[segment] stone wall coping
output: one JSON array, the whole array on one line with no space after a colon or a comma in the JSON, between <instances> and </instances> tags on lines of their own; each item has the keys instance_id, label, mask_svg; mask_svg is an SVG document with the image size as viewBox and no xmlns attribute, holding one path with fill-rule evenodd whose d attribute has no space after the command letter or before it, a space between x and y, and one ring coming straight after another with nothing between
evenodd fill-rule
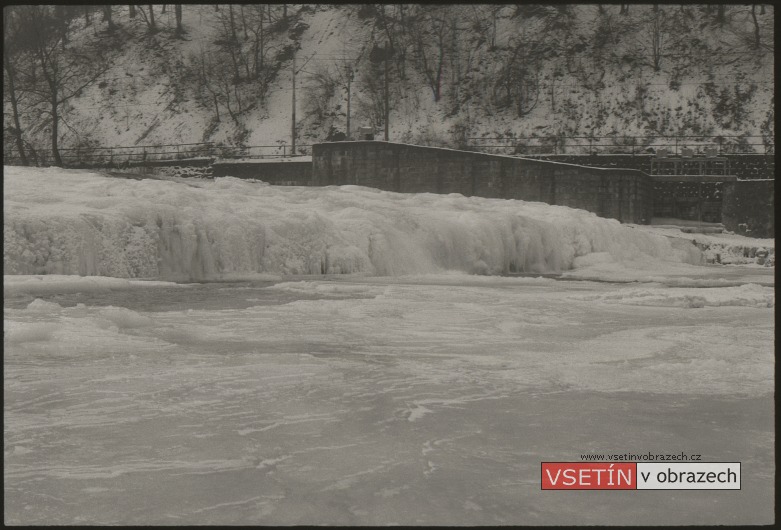
<instances>
[{"instance_id":1,"label":"stone wall coping","mask_svg":"<svg viewBox=\"0 0 781 530\"><path fill-rule=\"evenodd\" d=\"M312 163L312 156L299 156L301 157L267 158L251 158L235 159L225 158L216 160L213 165L248 164L254 164L285 163Z\"/></svg>"},{"instance_id":2,"label":"stone wall coping","mask_svg":"<svg viewBox=\"0 0 781 530\"><path fill-rule=\"evenodd\" d=\"M652 180L660 182L733 182L738 181L737 176L727 175L651 175Z\"/></svg>"},{"instance_id":3,"label":"stone wall coping","mask_svg":"<svg viewBox=\"0 0 781 530\"><path fill-rule=\"evenodd\" d=\"M128 164L131 167L162 167L186 165L197 163L205 165L209 165L213 163L214 158L208 157L191 157L191 158L160 160L129 161Z\"/></svg>"}]
</instances>

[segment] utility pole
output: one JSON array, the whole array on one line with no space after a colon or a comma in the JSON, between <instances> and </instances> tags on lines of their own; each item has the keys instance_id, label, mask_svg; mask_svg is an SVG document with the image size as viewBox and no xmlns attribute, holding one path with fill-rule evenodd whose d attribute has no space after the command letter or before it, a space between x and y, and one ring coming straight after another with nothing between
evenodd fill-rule
<instances>
[{"instance_id":1,"label":"utility pole","mask_svg":"<svg viewBox=\"0 0 781 530\"><path fill-rule=\"evenodd\" d=\"M389 141L389 92L388 69L388 58L390 51L390 43L387 42L384 55L384 98L385 102L384 133L384 140Z\"/></svg>"},{"instance_id":2,"label":"utility pole","mask_svg":"<svg viewBox=\"0 0 781 530\"><path fill-rule=\"evenodd\" d=\"M348 64L347 69L347 113L346 134L346 138L348 141L351 140L351 82L353 77L353 73L352 66Z\"/></svg>"},{"instance_id":3,"label":"utility pole","mask_svg":"<svg viewBox=\"0 0 781 530\"><path fill-rule=\"evenodd\" d=\"M296 138L296 81L295 83L296 70L295 53L292 60L292 107L291 140L291 150L292 156L295 156Z\"/></svg>"}]
</instances>

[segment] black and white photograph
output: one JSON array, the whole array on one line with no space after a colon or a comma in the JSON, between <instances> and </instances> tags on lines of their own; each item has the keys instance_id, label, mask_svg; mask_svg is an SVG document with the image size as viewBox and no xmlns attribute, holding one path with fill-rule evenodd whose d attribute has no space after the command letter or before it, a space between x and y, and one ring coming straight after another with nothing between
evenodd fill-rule
<instances>
[{"instance_id":1,"label":"black and white photograph","mask_svg":"<svg viewBox=\"0 0 781 530\"><path fill-rule=\"evenodd\" d=\"M7 4L3 9L3 331L4 522L5 526L694 526L775 524L775 473L774 5L733 3L473 3L373 4Z\"/></svg>"}]
</instances>

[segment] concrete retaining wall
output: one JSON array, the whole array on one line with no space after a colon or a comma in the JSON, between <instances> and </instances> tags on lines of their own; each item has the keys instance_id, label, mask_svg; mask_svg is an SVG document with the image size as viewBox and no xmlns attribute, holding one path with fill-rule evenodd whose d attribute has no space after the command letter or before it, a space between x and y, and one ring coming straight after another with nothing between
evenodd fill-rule
<instances>
[{"instance_id":1,"label":"concrete retaining wall","mask_svg":"<svg viewBox=\"0 0 781 530\"><path fill-rule=\"evenodd\" d=\"M717 223L722 221L723 186L736 181L735 177L730 176L724 177L716 176L704 177L700 180L696 177L692 177L688 180L673 180L675 177L662 177L652 176L654 187L654 217L694 220Z\"/></svg>"},{"instance_id":2,"label":"concrete retaining wall","mask_svg":"<svg viewBox=\"0 0 781 530\"><path fill-rule=\"evenodd\" d=\"M650 174L651 161L656 155L650 154L623 155L619 154L598 154L596 155L549 155L531 156L530 158L541 160L556 161L596 167L636 169ZM742 180L755 179L773 179L775 175L775 160L774 155L756 154L724 154L729 162L730 174Z\"/></svg>"},{"instance_id":3,"label":"concrete retaining wall","mask_svg":"<svg viewBox=\"0 0 781 530\"><path fill-rule=\"evenodd\" d=\"M276 185L310 185L312 177L312 162L311 157L298 157L294 159L260 159L239 161L235 160L217 160L212 167L213 177L221 177L230 176L242 179L256 179Z\"/></svg>"},{"instance_id":4,"label":"concrete retaining wall","mask_svg":"<svg viewBox=\"0 0 781 530\"><path fill-rule=\"evenodd\" d=\"M629 169L606 169L522 158L386 142L362 141L317 144L313 146L313 163L312 184L318 186L352 184L399 192L459 193L464 195L543 202L588 210L600 216L619 219L623 222L647 223L652 215L652 181L646 173Z\"/></svg>"},{"instance_id":5,"label":"concrete retaining wall","mask_svg":"<svg viewBox=\"0 0 781 530\"><path fill-rule=\"evenodd\" d=\"M215 159L207 158L195 158L191 159L187 159L164 161L151 161L127 163L116 165L105 165L93 166L97 169L108 170L114 173L127 173L137 175L147 175L187 177L208 178L212 177L211 165Z\"/></svg>"},{"instance_id":6,"label":"concrete retaining wall","mask_svg":"<svg viewBox=\"0 0 781 530\"><path fill-rule=\"evenodd\" d=\"M774 238L774 180L754 180L752 181L739 181L732 183L725 183L723 194L722 222L727 230L752 237L769 238Z\"/></svg>"}]
</instances>

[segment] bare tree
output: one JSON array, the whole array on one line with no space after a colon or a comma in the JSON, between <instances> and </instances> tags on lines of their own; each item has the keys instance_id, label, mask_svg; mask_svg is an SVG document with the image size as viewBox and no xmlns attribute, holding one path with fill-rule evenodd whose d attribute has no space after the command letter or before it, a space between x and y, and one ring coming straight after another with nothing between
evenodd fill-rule
<instances>
[{"instance_id":1,"label":"bare tree","mask_svg":"<svg viewBox=\"0 0 781 530\"><path fill-rule=\"evenodd\" d=\"M175 11L176 27L176 35L181 35L184 33L184 29L182 25L182 4L175 4L174 7Z\"/></svg>"},{"instance_id":2,"label":"bare tree","mask_svg":"<svg viewBox=\"0 0 781 530\"><path fill-rule=\"evenodd\" d=\"M213 68L213 62L210 57L202 47L199 53L191 55L189 58L190 66L195 70L197 81L197 88L196 92L205 91L207 94L205 103L213 105L217 123L221 121L219 102L220 96L213 78L212 72Z\"/></svg>"},{"instance_id":3,"label":"bare tree","mask_svg":"<svg viewBox=\"0 0 781 530\"><path fill-rule=\"evenodd\" d=\"M664 12L657 9L655 9L651 20L650 31L650 40L652 56L652 64L655 72L660 71L663 45L663 34L664 36L663 20Z\"/></svg>"},{"instance_id":4,"label":"bare tree","mask_svg":"<svg viewBox=\"0 0 781 530\"><path fill-rule=\"evenodd\" d=\"M424 10L419 16L419 23L416 29L416 53L421 69L427 80L433 94L435 102L439 102L441 96L442 82L448 39L448 23L445 8L438 6L433 9L429 8Z\"/></svg>"},{"instance_id":5,"label":"bare tree","mask_svg":"<svg viewBox=\"0 0 781 530\"><path fill-rule=\"evenodd\" d=\"M253 37L251 45L251 61L252 65L251 72L251 78L256 80L260 78L265 66L266 46L269 37L266 28L267 6L262 4L258 5L247 5L247 13L245 17L247 30L251 33Z\"/></svg>"},{"instance_id":6,"label":"bare tree","mask_svg":"<svg viewBox=\"0 0 781 530\"><path fill-rule=\"evenodd\" d=\"M244 41L248 40L248 36L247 23L245 12L245 8L244 4L240 4L240 16L242 23L242 27L244 35Z\"/></svg>"},{"instance_id":7,"label":"bare tree","mask_svg":"<svg viewBox=\"0 0 781 530\"><path fill-rule=\"evenodd\" d=\"M208 53L202 47L200 53L190 57L190 62L196 73L198 82L198 90L206 91L206 99L214 107L217 123L221 119L220 109L221 105L225 109L235 124L239 125L238 115L243 112L245 105L242 96L233 80L231 67L225 59L224 52Z\"/></svg>"},{"instance_id":8,"label":"bare tree","mask_svg":"<svg viewBox=\"0 0 781 530\"><path fill-rule=\"evenodd\" d=\"M112 5L107 5L103 7L104 19L107 23L108 27L108 31L113 32L116 27L112 19Z\"/></svg>"},{"instance_id":9,"label":"bare tree","mask_svg":"<svg viewBox=\"0 0 781 530\"><path fill-rule=\"evenodd\" d=\"M60 33L60 40L63 50L67 44L68 40L68 24L69 26L68 14L66 11L67 6L59 5L55 5L55 18L56 18Z\"/></svg>"},{"instance_id":10,"label":"bare tree","mask_svg":"<svg viewBox=\"0 0 781 530\"><path fill-rule=\"evenodd\" d=\"M15 64L16 55L14 47L19 32L18 19L13 7L7 7L3 18L4 36L3 57L4 61L5 79L8 88L7 93L12 109L12 125L10 132L14 139L15 143L22 165L27 166L29 162L27 156L24 146L23 133L20 117L19 105L22 94L17 88L17 74Z\"/></svg>"},{"instance_id":11,"label":"bare tree","mask_svg":"<svg viewBox=\"0 0 781 530\"><path fill-rule=\"evenodd\" d=\"M236 43L238 42L235 19L234 15L233 4L229 4L229 16L231 36L232 40Z\"/></svg>"},{"instance_id":12,"label":"bare tree","mask_svg":"<svg viewBox=\"0 0 781 530\"><path fill-rule=\"evenodd\" d=\"M232 5L229 5L229 11L222 10L216 17L217 23L218 39L214 42L228 55L232 67L234 83L241 81L240 66L246 60L242 56L242 51L236 33L236 28Z\"/></svg>"},{"instance_id":13,"label":"bare tree","mask_svg":"<svg viewBox=\"0 0 781 530\"><path fill-rule=\"evenodd\" d=\"M157 29L156 23L154 17L154 12L153 5L149 3L148 8L148 14L141 5L137 6L138 11L141 15L147 25L148 29L150 33L156 33Z\"/></svg>"},{"instance_id":14,"label":"bare tree","mask_svg":"<svg viewBox=\"0 0 781 530\"><path fill-rule=\"evenodd\" d=\"M317 122L321 122L331 113L334 106L334 101L339 85L338 77L332 73L328 67L324 65L320 65L315 67L308 77L308 88L305 89L304 96L304 109L307 114L313 116Z\"/></svg>"},{"instance_id":15,"label":"bare tree","mask_svg":"<svg viewBox=\"0 0 781 530\"><path fill-rule=\"evenodd\" d=\"M755 38L754 43L754 48L759 50L760 46L760 29L756 14L756 4L752 4L751 9L751 13L754 25L754 36Z\"/></svg>"},{"instance_id":16,"label":"bare tree","mask_svg":"<svg viewBox=\"0 0 781 530\"><path fill-rule=\"evenodd\" d=\"M518 117L526 115L536 107L539 97L539 72L541 56L543 55L542 49L536 42L528 42L523 38L519 38L513 48L507 55L498 73L494 88L494 102L499 107L514 107Z\"/></svg>"},{"instance_id":17,"label":"bare tree","mask_svg":"<svg viewBox=\"0 0 781 530\"><path fill-rule=\"evenodd\" d=\"M50 118L51 140L51 151L55 164L62 166L62 161L59 151L59 125L64 115L62 110L64 104L98 79L107 68L96 49L85 52L70 49L60 50L60 34L50 31L54 24L47 6L25 6L26 29L29 33L32 56L40 68L42 80L31 87L30 91L39 98L37 103L41 104Z\"/></svg>"},{"instance_id":18,"label":"bare tree","mask_svg":"<svg viewBox=\"0 0 781 530\"><path fill-rule=\"evenodd\" d=\"M377 66L362 70L358 81L361 88L356 97L356 115L359 120L369 124L376 129L383 125L385 118L384 89L381 77L377 71Z\"/></svg>"}]
</instances>

